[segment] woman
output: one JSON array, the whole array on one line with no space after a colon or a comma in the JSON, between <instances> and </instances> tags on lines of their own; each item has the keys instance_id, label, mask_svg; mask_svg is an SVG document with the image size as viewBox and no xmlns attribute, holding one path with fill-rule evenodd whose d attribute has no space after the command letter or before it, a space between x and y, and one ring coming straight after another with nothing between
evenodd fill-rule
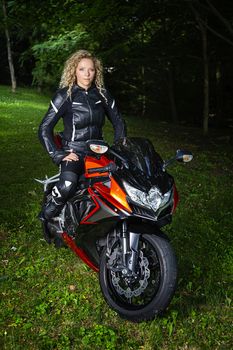
<instances>
[{"instance_id":1,"label":"woman","mask_svg":"<svg viewBox=\"0 0 233 350\"><path fill-rule=\"evenodd\" d=\"M48 220L58 215L65 203L74 193L77 187L78 178L84 171L84 159L86 152L86 146L85 141L92 139L102 139L102 129L105 119L106 114L114 127L114 142L126 136L125 126L121 116L116 106L115 101L104 87L103 80L103 69L100 61L89 52L85 50L80 50L76 52L66 61L60 83L60 88L52 99L48 110L39 127L39 138L50 156L55 163L60 165L61 172L59 181L53 189L52 194L52 199L44 209L40 216L41 220ZM62 149L58 149L54 143L53 130L55 126L61 117L63 118L64 130L62 134Z\"/></svg>"}]
</instances>

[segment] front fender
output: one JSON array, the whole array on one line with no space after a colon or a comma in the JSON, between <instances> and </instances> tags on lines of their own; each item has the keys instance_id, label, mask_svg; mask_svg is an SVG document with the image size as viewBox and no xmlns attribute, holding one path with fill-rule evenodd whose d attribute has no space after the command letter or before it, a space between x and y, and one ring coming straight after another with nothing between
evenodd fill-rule
<instances>
[{"instance_id":1,"label":"front fender","mask_svg":"<svg viewBox=\"0 0 233 350\"><path fill-rule=\"evenodd\" d=\"M143 222L130 222L128 225L128 231L131 232L141 234L155 235L164 239L168 241L170 241L169 237L154 224L147 223Z\"/></svg>"}]
</instances>

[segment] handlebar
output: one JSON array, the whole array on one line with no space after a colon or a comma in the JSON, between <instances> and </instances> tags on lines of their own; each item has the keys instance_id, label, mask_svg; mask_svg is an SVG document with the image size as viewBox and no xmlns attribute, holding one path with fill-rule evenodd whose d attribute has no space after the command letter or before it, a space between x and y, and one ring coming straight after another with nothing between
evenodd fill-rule
<instances>
[{"instance_id":1,"label":"handlebar","mask_svg":"<svg viewBox=\"0 0 233 350\"><path fill-rule=\"evenodd\" d=\"M88 174L92 174L97 172L100 173L109 172L113 172L117 170L117 167L115 163L112 162L107 165L108 166L103 167L95 168L88 169Z\"/></svg>"}]
</instances>

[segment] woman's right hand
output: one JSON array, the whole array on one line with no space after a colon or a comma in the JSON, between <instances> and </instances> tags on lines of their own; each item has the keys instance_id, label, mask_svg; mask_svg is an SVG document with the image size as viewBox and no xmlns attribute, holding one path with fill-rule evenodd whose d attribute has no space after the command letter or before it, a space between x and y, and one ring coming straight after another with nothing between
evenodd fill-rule
<instances>
[{"instance_id":1,"label":"woman's right hand","mask_svg":"<svg viewBox=\"0 0 233 350\"><path fill-rule=\"evenodd\" d=\"M77 161L79 160L79 156L76 154L72 152L70 153L61 160L64 161Z\"/></svg>"}]
</instances>

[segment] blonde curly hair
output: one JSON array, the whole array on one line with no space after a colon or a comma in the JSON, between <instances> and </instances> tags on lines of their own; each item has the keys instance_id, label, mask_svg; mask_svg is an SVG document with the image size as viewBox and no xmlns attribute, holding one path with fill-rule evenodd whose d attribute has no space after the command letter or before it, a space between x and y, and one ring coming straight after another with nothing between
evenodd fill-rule
<instances>
[{"instance_id":1,"label":"blonde curly hair","mask_svg":"<svg viewBox=\"0 0 233 350\"><path fill-rule=\"evenodd\" d=\"M101 95L102 95L104 90L105 90L104 86L103 75L103 67L101 61L90 53L89 51L85 50L78 50L78 51L74 53L69 57L65 63L60 82L59 86L60 88L67 87L68 87L68 89L67 93L70 97L71 93L71 90L74 84L76 84L76 70L79 63L82 59L87 58L92 60L94 64L95 70L95 76L94 80L95 84Z\"/></svg>"}]
</instances>

